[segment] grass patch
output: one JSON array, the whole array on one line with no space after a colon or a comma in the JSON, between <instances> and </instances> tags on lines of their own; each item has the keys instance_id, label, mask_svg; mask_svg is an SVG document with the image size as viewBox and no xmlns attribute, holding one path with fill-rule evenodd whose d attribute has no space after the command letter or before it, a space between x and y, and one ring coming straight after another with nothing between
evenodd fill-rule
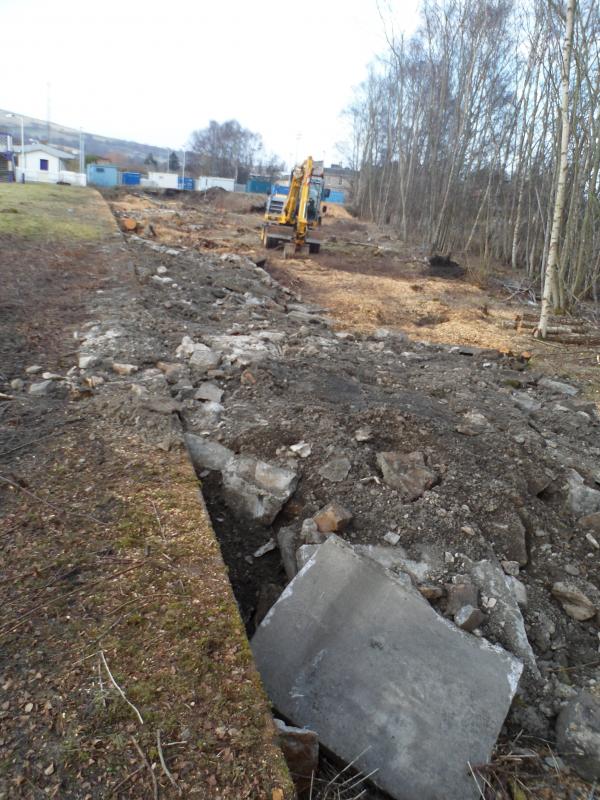
<instances>
[{"instance_id":1,"label":"grass patch","mask_svg":"<svg viewBox=\"0 0 600 800\"><path fill-rule=\"evenodd\" d=\"M93 189L49 184L29 184L8 183L0 185L0 236L11 236L33 240L48 239L55 241L68 242L96 241L114 231L114 224L97 192Z\"/></svg>"}]
</instances>

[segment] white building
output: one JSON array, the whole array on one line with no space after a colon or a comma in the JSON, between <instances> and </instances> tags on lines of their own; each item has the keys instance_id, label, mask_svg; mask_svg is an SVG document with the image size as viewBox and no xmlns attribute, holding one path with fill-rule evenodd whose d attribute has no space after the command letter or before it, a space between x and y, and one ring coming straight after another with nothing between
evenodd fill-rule
<instances>
[{"instance_id":1,"label":"white building","mask_svg":"<svg viewBox=\"0 0 600 800\"><path fill-rule=\"evenodd\" d=\"M82 185L86 185L86 178L84 174L70 171L66 169L66 162L71 161L78 156L72 153L44 144L29 144L23 148L23 155L20 146L15 153L17 165L16 173L18 182L22 180L24 175L25 181L55 183L61 182ZM20 163L24 160L24 164Z\"/></svg>"},{"instance_id":2,"label":"white building","mask_svg":"<svg viewBox=\"0 0 600 800\"><path fill-rule=\"evenodd\" d=\"M227 191L234 191L235 185L235 178L226 178L211 176L200 176L196 181L196 190L201 191L205 191L211 188L216 187L221 188Z\"/></svg>"}]
</instances>

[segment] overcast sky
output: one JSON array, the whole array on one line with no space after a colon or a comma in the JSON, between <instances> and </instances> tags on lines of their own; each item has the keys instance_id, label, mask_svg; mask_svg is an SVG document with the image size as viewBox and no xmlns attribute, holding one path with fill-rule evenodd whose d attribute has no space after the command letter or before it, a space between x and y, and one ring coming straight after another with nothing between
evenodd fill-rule
<instances>
[{"instance_id":1,"label":"overcast sky","mask_svg":"<svg viewBox=\"0 0 600 800\"><path fill-rule=\"evenodd\" d=\"M386 45L376 0L304 0L300 3L277 0L97 0L0 0L2 35L0 49L0 107L46 120L49 93L51 121L96 133L172 148L181 148L193 129L204 127L212 119L222 122L233 117L263 137L267 149L288 161L308 155L337 161L336 143L346 136L340 114L352 98L352 88L363 80L368 62ZM413 31L418 0L381 0L382 7L391 8L396 30Z\"/></svg>"}]
</instances>

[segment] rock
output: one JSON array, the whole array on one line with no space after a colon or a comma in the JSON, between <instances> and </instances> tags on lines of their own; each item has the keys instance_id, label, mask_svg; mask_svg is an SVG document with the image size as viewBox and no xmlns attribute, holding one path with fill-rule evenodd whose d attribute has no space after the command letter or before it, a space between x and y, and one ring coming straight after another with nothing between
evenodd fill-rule
<instances>
[{"instance_id":1,"label":"rock","mask_svg":"<svg viewBox=\"0 0 600 800\"><path fill-rule=\"evenodd\" d=\"M591 516L600 511L600 491L587 486L583 478L576 470L570 469L567 475L567 495L570 508L573 514L579 517L584 516Z\"/></svg>"},{"instance_id":2,"label":"rock","mask_svg":"<svg viewBox=\"0 0 600 800\"><path fill-rule=\"evenodd\" d=\"M319 531L323 533L332 532L342 532L352 520L353 516L351 512L336 501L332 501L314 515L313 519L316 524Z\"/></svg>"},{"instance_id":3,"label":"rock","mask_svg":"<svg viewBox=\"0 0 600 800\"><path fill-rule=\"evenodd\" d=\"M163 265L159 265L156 270L157 275L163 275L167 273L168 271L167 267Z\"/></svg>"},{"instance_id":4,"label":"rock","mask_svg":"<svg viewBox=\"0 0 600 800\"><path fill-rule=\"evenodd\" d=\"M320 544L325 541L327 537L324 533L320 532L317 524L314 519L307 519L303 521L301 529L301 539L307 544Z\"/></svg>"},{"instance_id":5,"label":"rock","mask_svg":"<svg viewBox=\"0 0 600 800\"><path fill-rule=\"evenodd\" d=\"M453 617L461 608L469 606L474 608L478 608L478 600L479 592L477 587L471 583L446 584L447 601L446 612Z\"/></svg>"},{"instance_id":6,"label":"rock","mask_svg":"<svg viewBox=\"0 0 600 800\"><path fill-rule=\"evenodd\" d=\"M592 534L588 532L585 536L586 541L595 549L600 549L600 545L596 539Z\"/></svg>"},{"instance_id":7,"label":"rock","mask_svg":"<svg viewBox=\"0 0 600 800\"><path fill-rule=\"evenodd\" d=\"M511 396L513 401L518 408L528 413L540 410L543 405L525 392L514 392Z\"/></svg>"},{"instance_id":8,"label":"rock","mask_svg":"<svg viewBox=\"0 0 600 800\"><path fill-rule=\"evenodd\" d=\"M299 790L310 786L312 776L318 770L319 747L318 734L306 728L299 728L287 725L282 721L276 718L274 720L277 730L277 741L283 752L289 770Z\"/></svg>"},{"instance_id":9,"label":"rock","mask_svg":"<svg viewBox=\"0 0 600 800\"><path fill-rule=\"evenodd\" d=\"M520 566L518 561L508 561L504 560L506 561L501 561L501 565L505 573L510 576L518 577L520 570Z\"/></svg>"},{"instance_id":10,"label":"rock","mask_svg":"<svg viewBox=\"0 0 600 800\"><path fill-rule=\"evenodd\" d=\"M59 374L46 371L42 373L42 380L60 381L64 380L64 376L63 376Z\"/></svg>"},{"instance_id":11,"label":"rock","mask_svg":"<svg viewBox=\"0 0 600 800\"><path fill-rule=\"evenodd\" d=\"M578 587L574 582L568 581L555 582L552 588L552 593L560 602L564 610L569 616L578 621L584 621L594 617L597 609L594 604Z\"/></svg>"},{"instance_id":12,"label":"rock","mask_svg":"<svg viewBox=\"0 0 600 800\"><path fill-rule=\"evenodd\" d=\"M356 430L354 435L357 442L363 442L370 441L373 437L372 431L369 426L365 426Z\"/></svg>"},{"instance_id":13,"label":"rock","mask_svg":"<svg viewBox=\"0 0 600 800\"><path fill-rule=\"evenodd\" d=\"M339 457L335 457L322 466L318 471L321 476L327 480L334 482L341 482L347 477L351 467L351 463L347 457L343 456Z\"/></svg>"},{"instance_id":14,"label":"rock","mask_svg":"<svg viewBox=\"0 0 600 800\"><path fill-rule=\"evenodd\" d=\"M222 470L223 478L223 495L226 503L237 516L254 520L264 525L271 525L284 504L291 496L297 485L297 475L293 471L275 466L248 456L237 456L226 464Z\"/></svg>"},{"instance_id":15,"label":"rock","mask_svg":"<svg viewBox=\"0 0 600 800\"><path fill-rule=\"evenodd\" d=\"M220 354L203 344L195 344L193 353L191 355L189 361L190 366L202 371L207 371L215 368L219 365L221 358Z\"/></svg>"},{"instance_id":16,"label":"rock","mask_svg":"<svg viewBox=\"0 0 600 800\"><path fill-rule=\"evenodd\" d=\"M218 385L213 382L201 382L194 394L195 400L210 401L220 403L224 393L224 391L218 387Z\"/></svg>"},{"instance_id":17,"label":"rock","mask_svg":"<svg viewBox=\"0 0 600 800\"><path fill-rule=\"evenodd\" d=\"M277 534L277 543L279 548L284 569L288 580L292 580L296 574L298 570L296 558L297 542L297 534L296 529L292 526L287 527L282 527Z\"/></svg>"},{"instance_id":18,"label":"rock","mask_svg":"<svg viewBox=\"0 0 600 800\"><path fill-rule=\"evenodd\" d=\"M528 562L527 544L525 527L518 516L514 515L508 522L494 522L488 523L486 532L489 538L493 541L495 550L498 555L504 556L506 561L514 561L521 566L525 566Z\"/></svg>"},{"instance_id":19,"label":"rock","mask_svg":"<svg viewBox=\"0 0 600 800\"><path fill-rule=\"evenodd\" d=\"M310 444L303 441L297 443L290 446L290 450L295 454L302 458L306 458L312 454L312 448Z\"/></svg>"},{"instance_id":20,"label":"rock","mask_svg":"<svg viewBox=\"0 0 600 800\"><path fill-rule=\"evenodd\" d=\"M129 376L138 371L138 366L136 365L117 362L113 362L112 367L112 371L119 375Z\"/></svg>"},{"instance_id":21,"label":"rock","mask_svg":"<svg viewBox=\"0 0 600 800\"><path fill-rule=\"evenodd\" d=\"M595 532L600 533L600 512L596 512L582 517L578 520L578 523L582 528L591 530Z\"/></svg>"},{"instance_id":22,"label":"rock","mask_svg":"<svg viewBox=\"0 0 600 800\"><path fill-rule=\"evenodd\" d=\"M507 575L506 581L520 608L526 609L528 604L528 599L526 586L522 582L512 575Z\"/></svg>"},{"instance_id":23,"label":"rock","mask_svg":"<svg viewBox=\"0 0 600 800\"><path fill-rule=\"evenodd\" d=\"M215 470L223 470L230 461L234 458L234 452L217 442L209 440L191 433L186 433L184 438L191 459L195 469L199 472L204 469Z\"/></svg>"},{"instance_id":24,"label":"rock","mask_svg":"<svg viewBox=\"0 0 600 800\"><path fill-rule=\"evenodd\" d=\"M488 624L495 637L511 652L522 659L536 678L540 677L534 653L529 642L525 628L524 620L515 597L508 584L505 575L500 567L488 560L483 560L474 564L471 570L471 577L480 590L483 598L488 600L484 604L488 611Z\"/></svg>"},{"instance_id":25,"label":"rock","mask_svg":"<svg viewBox=\"0 0 600 800\"><path fill-rule=\"evenodd\" d=\"M538 382L538 385L548 389L555 393L562 393L573 397L579 393L579 389L569 384L553 380L543 376Z\"/></svg>"},{"instance_id":26,"label":"rock","mask_svg":"<svg viewBox=\"0 0 600 800\"><path fill-rule=\"evenodd\" d=\"M304 544L299 547L296 552L296 558L297 570L300 571L315 553L320 545L316 544Z\"/></svg>"},{"instance_id":27,"label":"rock","mask_svg":"<svg viewBox=\"0 0 600 800\"><path fill-rule=\"evenodd\" d=\"M393 452L381 452L377 454L377 462L382 472L384 482L389 486L399 491L403 502L411 502L417 499L437 482L437 475L431 470L427 468L423 453L417 451L405 454Z\"/></svg>"},{"instance_id":28,"label":"rock","mask_svg":"<svg viewBox=\"0 0 600 800\"><path fill-rule=\"evenodd\" d=\"M398 546L391 547L374 545L354 545L354 550L359 554L375 561L382 566L395 574L402 574L408 578L406 582L409 586L413 581L419 583L428 579L432 573L433 569L431 565L424 561L420 562L407 558L406 553L402 547Z\"/></svg>"},{"instance_id":29,"label":"rock","mask_svg":"<svg viewBox=\"0 0 600 800\"><path fill-rule=\"evenodd\" d=\"M393 546L397 545L400 540L400 535L392 531L388 531L383 537L384 541L389 544Z\"/></svg>"},{"instance_id":30,"label":"rock","mask_svg":"<svg viewBox=\"0 0 600 800\"><path fill-rule=\"evenodd\" d=\"M78 358L78 365L80 369L87 369L98 365L101 360L98 356L90 354L81 354Z\"/></svg>"},{"instance_id":31,"label":"rock","mask_svg":"<svg viewBox=\"0 0 600 800\"><path fill-rule=\"evenodd\" d=\"M25 373L29 375L33 375L38 374L43 371L43 367L39 365L31 365L25 369Z\"/></svg>"},{"instance_id":32,"label":"rock","mask_svg":"<svg viewBox=\"0 0 600 800\"><path fill-rule=\"evenodd\" d=\"M567 702L559 714L556 725L556 740L558 749L565 761L572 766L579 775L586 780L592 782L600 779L600 703L597 697L583 690L578 696Z\"/></svg>"},{"instance_id":33,"label":"rock","mask_svg":"<svg viewBox=\"0 0 600 800\"><path fill-rule=\"evenodd\" d=\"M140 405L147 410L159 414L167 416L181 411L181 404L174 400L169 398L165 398L161 395L155 396L150 396L146 397L142 395L140 398ZM93 376L88 380L93 380L95 376Z\"/></svg>"},{"instance_id":34,"label":"rock","mask_svg":"<svg viewBox=\"0 0 600 800\"><path fill-rule=\"evenodd\" d=\"M470 605L460 607L454 616L454 621L457 626L463 630L471 632L480 626L485 619L484 613L479 609Z\"/></svg>"},{"instance_id":35,"label":"rock","mask_svg":"<svg viewBox=\"0 0 600 800\"><path fill-rule=\"evenodd\" d=\"M271 552L277 548L277 544L273 538L270 538L266 543L261 546L252 554L254 558L259 558L270 552Z\"/></svg>"},{"instance_id":36,"label":"rock","mask_svg":"<svg viewBox=\"0 0 600 800\"><path fill-rule=\"evenodd\" d=\"M180 363L174 363L159 361L157 364L157 368L161 370L164 374L166 379L169 384L175 384L186 377L188 371L186 367Z\"/></svg>"},{"instance_id":37,"label":"rock","mask_svg":"<svg viewBox=\"0 0 600 800\"><path fill-rule=\"evenodd\" d=\"M274 706L298 725L307 725L317 733L321 744L365 774L375 771L371 778L379 788L405 800L440 797L440 775L444 783L443 796L449 800L474 800L481 795L466 765L487 763L519 682L522 665L506 651L464 633L439 616L415 589L402 585L372 560L362 557L335 535L327 540L289 585L262 622L252 640L252 649L264 684ZM440 720L452 720L452 726L440 725Z\"/></svg>"},{"instance_id":38,"label":"rock","mask_svg":"<svg viewBox=\"0 0 600 800\"><path fill-rule=\"evenodd\" d=\"M10 386L13 391L21 391L24 387L24 381L21 379L17 378L12 380L11 379Z\"/></svg>"},{"instance_id":39,"label":"rock","mask_svg":"<svg viewBox=\"0 0 600 800\"><path fill-rule=\"evenodd\" d=\"M191 337L184 335L181 344L177 347L176 352L176 356L179 358L185 358L190 357L193 353L195 348L195 344Z\"/></svg>"},{"instance_id":40,"label":"rock","mask_svg":"<svg viewBox=\"0 0 600 800\"><path fill-rule=\"evenodd\" d=\"M49 394L52 390L53 384L53 380L44 380L40 382L32 383L29 387L29 394L38 397L45 396Z\"/></svg>"}]
</instances>

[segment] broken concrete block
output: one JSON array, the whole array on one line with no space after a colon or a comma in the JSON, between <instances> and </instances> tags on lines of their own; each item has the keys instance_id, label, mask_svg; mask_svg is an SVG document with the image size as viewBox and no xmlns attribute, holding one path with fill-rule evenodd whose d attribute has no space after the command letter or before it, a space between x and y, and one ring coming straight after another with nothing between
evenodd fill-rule
<instances>
[{"instance_id":1,"label":"broken concrete block","mask_svg":"<svg viewBox=\"0 0 600 800\"><path fill-rule=\"evenodd\" d=\"M325 534L320 532L316 522L310 518L303 521L301 529L301 537L304 543L309 544L322 544L327 538Z\"/></svg>"},{"instance_id":2,"label":"broken concrete block","mask_svg":"<svg viewBox=\"0 0 600 800\"><path fill-rule=\"evenodd\" d=\"M332 501L314 515L313 519L317 526L319 531L324 533L329 532L339 532L343 531L351 520L353 516L351 512L335 501Z\"/></svg>"},{"instance_id":3,"label":"broken concrete block","mask_svg":"<svg viewBox=\"0 0 600 800\"><path fill-rule=\"evenodd\" d=\"M403 502L411 502L419 498L426 490L431 488L437 481L437 475L431 470L427 468L423 453L417 451L406 454L391 452L381 452L377 454L377 462L382 472L384 482L389 486L399 491Z\"/></svg>"},{"instance_id":4,"label":"broken concrete block","mask_svg":"<svg viewBox=\"0 0 600 800\"><path fill-rule=\"evenodd\" d=\"M403 586L371 559L363 558L334 534L315 552L267 615L251 641L255 659L272 702L292 723L314 729L323 745L365 773L375 770L372 780L391 795L406 800L440 797L440 786L445 800L469 800L480 796L467 765L487 763L519 682L523 664L502 649L466 634L438 615L416 590Z\"/></svg>"},{"instance_id":5,"label":"broken concrete block","mask_svg":"<svg viewBox=\"0 0 600 800\"><path fill-rule=\"evenodd\" d=\"M481 590L483 605L488 612L488 624L494 635L508 650L524 661L536 678L540 675L534 653L529 642L525 628L524 620L516 599L507 582L506 577L501 567L488 560L483 560L475 563L471 571L471 576L474 582Z\"/></svg>"},{"instance_id":6,"label":"broken concrete block","mask_svg":"<svg viewBox=\"0 0 600 800\"><path fill-rule=\"evenodd\" d=\"M189 361L190 366L195 368L201 371L205 371L216 368L219 364L221 359L221 355L205 345L201 344L195 344L193 353L191 355Z\"/></svg>"},{"instance_id":7,"label":"broken concrete block","mask_svg":"<svg viewBox=\"0 0 600 800\"><path fill-rule=\"evenodd\" d=\"M313 731L286 725L282 720L275 718L274 720L277 730L277 737L278 743L282 750L290 772L299 789L310 786L312 775L318 770L319 746L318 735Z\"/></svg>"},{"instance_id":8,"label":"broken concrete block","mask_svg":"<svg viewBox=\"0 0 600 800\"><path fill-rule=\"evenodd\" d=\"M351 467L351 463L347 457L341 456L332 459L322 466L318 471L321 476L327 480L334 482L342 482L347 476Z\"/></svg>"},{"instance_id":9,"label":"broken concrete block","mask_svg":"<svg viewBox=\"0 0 600 800\"><path fill-rule=\"evenodd\" d=\"M264 525L270 525L278 514L285 502L289 499L296 487L298 479L296 473L290 470L278 467L248 456L238 456L227 463L223 470L223 495L226 503L237 516L254 520Z\"/></svg>"},{"instance_id":10,"label":"broken concrete block","mask_svg":"<svg viewBox=\"0 0 600 800\"><path fill-rule=\"evenodd\" d=\"M569 616L578 621L584 621L594 617L597 610L594 604L575 583L571 582L562 581L554 583L552 589L552 593L560 602L564 610Z\"/></svg>"},{"instance_id":11,"label":"broken concrete block","mask_svg":"<svg viewBox=\"0 0 600 800\"><path fill-rule=\"evenodd\" d=\"M567 383L553 380L543 376L538 382L538 385L548 389L555 393L562 393L573 397L579 393L579 389Z\"/></svg>"},{"instance_id":12,"label":"broken concrete block","mask_svg":"<svg viewBox=\"0 0 600 800\"><path fill-rule=\"evenodd\" d=\"M318 544L304 544L299 547L296 552L296 559L297 571L300 571L308 561L315 553L319 546Z\"/></svg>"},{"instance_id":13,"label":"broken concrete block","mask_svg":"<svg viewBox=\"0 0 600 800\"><path fill-rule=\"evenodd\" d=\"M471 605L465 605L458 610L454 616L454 621L456 625L464 631L471 632L480 626L485 619L485 616L481 610Z\"/></svg>"},{"instance_id":14,"label":"broken concrete block","mask_svg":"<svg viewBox=\"0 0 600 800\"><path fill-rule=\"evenodd\" d=\"M584 779L591 782L600 779L600 702L597 697L586 691L582 691L575 697L567 702L560 712L556 725L556 737L558 749L562 756L575 770Z\"/></svg>"},{"instance_id":15,"label":"broken concrete block","mask_svg":"<svg viewBox=\"0 0 600 800\"><path fill-rule=\"evenodd\" d=\"M194 398L198 400L209 401L220 403L223 396L223 390L218 387L218 385L213 382L201 382L194 394Z\"/></svg>"},{"instance_id":16,"label":"broken concrete block","mask_svg":"<svg viewBox=\"0 0 600 800\"><path fill-rule=\"evenodd\" d=\"M567 480L567 495L570 508L573 514L577 516L590 516L600 511L600 491L587 486L583 478L576 470L572 469L568 471Z\"/></svg>"},{"instance_id":17,"label":"broken concrete block","mask_svg":"<svg viewBox=\"0 0 600 800\"><path fill-rule=\"evenodd\" d=\"M228 463L232 460L235 454L231 450L217 442L209 440L191 433L185 433L185 442L193 464L197 472L203 469L216 470L223 470Z\"/></svg>"}]
</instances>

